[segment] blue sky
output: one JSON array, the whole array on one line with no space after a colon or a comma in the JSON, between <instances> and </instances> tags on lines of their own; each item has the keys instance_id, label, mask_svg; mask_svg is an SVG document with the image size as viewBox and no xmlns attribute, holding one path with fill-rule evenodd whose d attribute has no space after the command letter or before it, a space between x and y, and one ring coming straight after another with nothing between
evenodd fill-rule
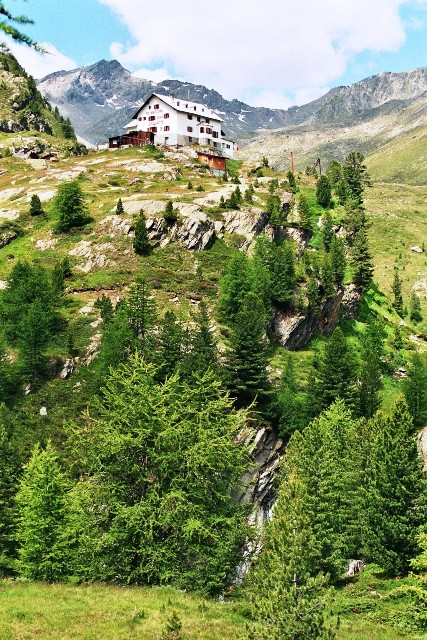
<instances>
[{"instance_id":1,"label":"blue sky","mask_svg":"<svg viewBox=\"0 0 427 640\"><path fill-rule=\"evenodd\" d=\"M53 53L42 57L14 43L11 48L25 68L37 78L53 71L91 64L101 59L117 58L126 68L140 76L156 80L175 77L217 89L228 99L236 97L256 106L285 107L306 102L321 95L334 86L353 83L367 76L386 71L403 71L427 65L427 0L298 0L221 0L205 5L186 0L99 0L6 0L5 4L15 15L23 14L33 19L35 24L24 29L31 36Z\"/></svg>"}]
</instances>

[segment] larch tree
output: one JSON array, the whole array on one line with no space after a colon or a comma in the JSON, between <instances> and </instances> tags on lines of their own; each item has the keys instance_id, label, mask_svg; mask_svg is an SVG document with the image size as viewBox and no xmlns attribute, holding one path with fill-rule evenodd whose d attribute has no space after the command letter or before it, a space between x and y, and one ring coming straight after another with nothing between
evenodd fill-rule
<instances>
[{"instance_id":1,"label":"larch tree","mask_svg":"<svg viewBox=\"0 0 427 640\"><path fill-rule=\"evenodd\" d=\"M53 200L53 207L54 215L58 218L57 229L63 233L74 227L80 227L87 223L88 219L87 208L82 190L78 180L62 183L58 188L57 193Z\"/></svg>"},{"instance_id":2,"label":"larch tree","mask_svg":"<svg viewBox=\"0 0 427 640\"><path fill-rule=\"evenodd\" d=\"M17 539L19 544L18 555L18 569L21 575L31 579L51 582L59 579L66 574L65 560L67 552L64 542L63 535L67 520L66 494L67 486L65 477L58 464L56 456L49 441L44 451L38 445L34 450L31 458L25 468L16 499L17 503Z\"/></svg>"}]
</instances>

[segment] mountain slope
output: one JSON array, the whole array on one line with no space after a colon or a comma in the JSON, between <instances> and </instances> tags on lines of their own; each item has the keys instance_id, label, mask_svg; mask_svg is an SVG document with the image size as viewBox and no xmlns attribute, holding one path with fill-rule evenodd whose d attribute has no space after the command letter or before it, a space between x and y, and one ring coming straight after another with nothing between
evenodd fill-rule
<instances>
[{"instance_id":1,"label":"mountain slope","mask_svg":"<svg viewBox=\"0 0 427 640\"><path fill-rule=\"evenodd\" d=\"M227 133L244 141L250 139L257 129L271 130L286 127L307 126L309 130L346 126L394 113L418 100L427 89L427 68L401 73L382 73L346 87L336 87L318 99L302 106L294 106L286 110L252 107L238 100L227 101L217 91L178 80L166 80L157 84L137 77L122 67L119 62L103 60L92 65L71 71L62 71L51 74L40 80L38 84L39 90L72 121L78 134L91 142L102 143L111 135L119 133L131 117L135 109L154 91L166 94L173 93L177 97L203 103L219 112L224 120L224 127Z\"/></svg>"}]
</instances>

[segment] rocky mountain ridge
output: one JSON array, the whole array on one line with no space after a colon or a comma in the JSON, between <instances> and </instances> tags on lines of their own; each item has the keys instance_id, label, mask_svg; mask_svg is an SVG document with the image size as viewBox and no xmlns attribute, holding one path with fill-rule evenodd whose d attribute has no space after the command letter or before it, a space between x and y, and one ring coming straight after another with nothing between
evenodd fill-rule
<instances>
[{"instance_id":1,"label":"rocky mountain ridge","mask_svg":"<svg viewBox=\"0 0 427 640\"><path fill-rule=\"evenodd\" d=\"M154 91L165 94L173 94L177 97L203 103L219 112L224 120L224 128L228 134L243 140L250 139L255 131L261 129L269 130L287 127L307 127L311 130L321 128L346 126L398 111L414 102L427 92L427 67L401 73L387 72L367 78L352 85L333 88L323 96L307 104L286 109L274 109L250 106L238 100L227 100L215 90L178 80L167 80L157 83L139 78L128 71L116 60L108 61L102 60L92 65L70 71L60 71L47 76L38 82L39 90L72 121L79 136L93 143L104 143L109 136L119 133L131 117L136 108Z\"/></svg>"}]
</instances>

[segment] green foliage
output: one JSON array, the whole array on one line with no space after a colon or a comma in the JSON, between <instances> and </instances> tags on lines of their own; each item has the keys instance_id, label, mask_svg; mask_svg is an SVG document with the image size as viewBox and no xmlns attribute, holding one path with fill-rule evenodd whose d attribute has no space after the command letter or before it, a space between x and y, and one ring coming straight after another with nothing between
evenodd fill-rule
<instances>
[{"instance_id":1,"label":"green foliage","mask_svg":"<svg viewBox=\"0 0 427 640\"><path fill-rule=\"evenodd\" d=\"M37 51L44 53L44 49L27 35L15 27L13 23L20 25L25 24L33 24L33 21L23 16L15 16L6 9L4 2L0 2L0 15L1 19L0 24L0 30L17 42L25 44Z\"/></svg>"},{"instance_id":2,"label":"green foliage","mask_svg":"<svg viewBox=\"0 0 427 640\"><path fill-rule=\"evenodd\" d=\"M152 248L149 240L145 216L143 210L141 210L138 218L135 225L135 234L133 242L133 247L136 253L140 255L147 255L151 252Z\"/></svg>"},{"instance_id":3,"label":"green foliage","mask_svg":"<svg viewBox=\"0 0 427 640\"><path fill-rule=\"evenodd\" d=\"M74 454L84 475L72 492L72 518L68 533L69 538L78 542L74 558L74 573L85 578L143 584L174 583L181 587L214 593L220 591L236 565L246 531L244 511L236 505L230 494L238 487L246 462L245 449L234 444L234 438L243 425L244 415L233 411L229 400L217 382L208 374L187 384L174 375L161 384L156 383L156 370L136 355L111 374L90 420L69 429Z\"/></svg>"},{"instance_id":4,"label":"green foliage","mask_svg":"<svg viewBox=\"0 0 427 640\"><path fill-rule=\"evenodd\" d=\"M352 151L347 156L342 167L344 177L349 193L350 198L354 199L359 204L363 204L363 194L366 186L371 186L371 183L364 160L364 156L359 152Z\"/></svg>"},{"instance_id":5,"label":"green foliage","mask_svg":"<svg viewBox=\"0 0 427 640\"><path fill-rule=\"evenodd\" d=\"M334 236L333 225L332 218L329 209L322 217L322 238L324 247L326 251L330 250L331 243Z\"/></svg>"},{"instance_id":6,"label":"green foliage","mask_svg":"<svg viewBox=\"0 0 427 640\"><path fill-rule=\"evenodd\" d=\"M420 428L426 426L427 422L427 367L424 355L416 353L413 357L409 373L409 377L405 380L403 388L405 399L415 427Z\"/></svg>"},{"instance_id":7,"label":"green foliage","mask_svg":"<svg viewBox=\"0 0 427 640\"><path fill-rule=\"evenodd\" d=\"M115 215L120 215L124 214L124 209L123 204L121 198L119 198L117 202L116 209L115 213L117 214Z\"/></svg>"},{"instance_id":8,"label":"green foliage","mask_svg":"<svg viewBox=\"0 0 427 640\"><path fill-rule=\"evenodd\" d=\"M281 306L292 301L294 291L296 284L296 273L295 254L293 245L289 241L281 245L272 245L271 250L271 254L269 260L271 296L273 304Z\"/></svg>"},{"instance_id":9,"label":"green foliage","mask_svg":"<svg viewBox=\"0 0 427 640\"><path fill-rule=\"evenodd\" d=\"M342 181L343 177L343 173L341 164L336 160L331 160L328 165L327 174L326 174L330 184L331 188L337 189L338 184Z\"/></svg>"},{"instance_id":10,"label":"green foliage","mask_svg":"<svg viewBox=\"0 0 427 640\"><path fill-rule=\"evenodd\" d=\"M324 208L329 208L331 204L332 193L331 192L331 186L328 177L324 175L319 177L317 182L316 193L316 198L319 205Z\"/></svg>"},{"instance_id":11,"label":"green foliage","mask_svg":"<svg viewBox=\"0 0 427 640\"><path fill-rule=\"evenodd\" d=\"M345 254L344 241L334 235L331 241L329 254L331 262L331 267L334 281L338 286L342 286L344 280L346 265L346 259Z\"/></svg>"},{"instance_id":12,"label":"green foliage","mask_svg":"<svg viewBox=\"0 0 427 640\"><path fill-rule=\"evenodd\" d=\"M258 297L253 292L249 292L242 301L242 305L236 316L235 321L231 329L228 341L228 350L226 358L226 379L231 394L236 400L238 406L247 406L256 400L259 405L266 404L270 391L270 384L267 377L268 354L265 333L265 326L266 322L264 306Z\"/></svg>"},{"instance_id":13,"label":"green foliage","mask_svg":"<svg viewBox=\"0 0 427 640\"><path fill-rule=\"evenodd\" d=\"M173 203L170 199L166 204L163 214L164 219L167 225L171 225L175 223L177 221L178 217L178 211L173 207Z\"/></svg>"},{"instance_id":14,"label":"green foliage","mask_svg":"<svg viewBox=\"0 0 427 640\"><path fill-rule=\"evenodd\" d=\"M417 323L422 322L423 318L420 300L419 296L414 292L412 292L410 300L410 321Z\"/></svg>"},{"instance_id":15,"label":"green foliage","mask_svg":"<svg viewBox=\"0 0 427 640\"><path fill-rule=\"evenodd\" d=\"M19 544L19 552L18 568L21 575L33 579L43 580L49 582L59 579L64 576L66 551L63 538L64 528L67 522L66 509L66 480L57 462L56 456L49 441L45 450L41 450L38 445L34 450L32 456L25 469L16 498L18 514L17 531L17 537Z\"/></svg>"},{"instance_id":16,"label":"green foliage","mask_svg":"<svg viewBox=\"0 0 427 640\"><path fill-rule=\"evenodd\" d=\"M357 370L354 356L341 329L337 327L326 344L320 360L318 369L315 373L316 379L312 393L314 397L310 398L312 410L317 413L327 407L339 398L345 401L350 407L354 407L355 403Z\"/></svg>"},{"instance_id":17,"label":"green foliage","mask_svg":"<svg viewBox=\"0 0 427 640\"><path fill-rule=\"evenodd\" d=\"M101 319L103 320L104 324L108 324L113 318L114 313L114 309L110 298L103 293L94 303L94 307L100 310Z\"/></svg>"},{"instance_id":18,"label":"green foliage","mask_svg":"<svg viewBox=\"0 0 427 640\"><path fill-rule=\"evenodd\" d=\"M353 269L353 282L359 287L366 290L372 282L373 272L373 267L372 258L369 247L367 232L366 228L361 228L355 235L353 245L351 249L351 262Z\"/></svg>"},{"instance_id":19,"label":"green foliage","mask_svg":"<svg viewBox=\"0 0 427 640\"><path fill-rule=\"evenodd\" d=\"M327 580L322 574L318 574L316 569L318 562L316 546L316 537L311 525L310 515L307 511L307 490L294 467L291 472L282 480L272 522L267 525L261 554L255 566L249 574L245 591L249 603L251 616L253 621L244 637L248 640L304 640L308 638L330 640L336 635L328 622L331 595L325 587Z\"/></svg>"},{"instance_id":20,"label":"green foliage","mask_svg":"<svg viewBox=\"0 0 427 640\"><path fill-rule=\"evenodd\" d=\"M417 538L417 529L425 520L425 500L426 480L422 472L422 464L418 454L416 438L413 423L405 402L402 400L396 403L392 415L386 418L378 414L373 420L371 429L375 435L372 446L367 475L367 483L365 553L368 558L381 566L388 572L395 575L408 570L410 561L416 554L418 549Z\"/></svg>"},{"instance_id":21,"label":"green foliage","mask_svg":"<svg viewBox=\"0 0 427 640\"><path fill-rule=\"evenodd\" d=\"M292 171L288 171L287 176L288 181L289 185L289 191L292 193L296 193L298 190L294 174L293 175Z\"/></svg>"},{"instance_id":22,"label":"green foliage","mask_svg":"<svg viewBox=\"0 0 427 640\"><path fill-rule=\"evenodd\" d=\"M393 305L397 313L402 317L403 311L402 283L397 265L395 265L394 268L393 276L392 291L394 296L394 300Z\"/></svg>"},{"instance_id":23,"label":"green foliage","mask_svg":"<svg viewBox=\"0 0 427 640\"><path fill-rule=\"evenodd\" d=\"M246 255L242 252L238 252L230 259L220 284L220 292L218 304L218 311L222 319L228 323L232 323L236 321L236 317L240 309L247 294L253 290L253 276L251 270L250 263Z\"/></svg>"},{"instance_id":24,"label":"green foliage","mask_svg":"<svg viewBox=\"0 0 427 640\"><path fill-rule=\"evenodd\" d=\"M171 615L166 622L165 629L161 637L161 640L185 640L185 637L182 633L182 622L175 610Z\"/></svg>"},{"instance_id":25,"label":"green foliage","mask_svg":"<svg viewBox=\"0 0 427 640\"><path fill-rule=\"evenodd\" d=\"M57 227L58 231L63 232L69 231L72 227L80 227L88 222L87 208L84 201L84 196L80 185L77 179L69 182L65 182L59 185L56 195L53 200L53 210L54 214L58 219Z\"/></svg>"},{"instance_id":26,"label":"green foliage","mask_svg":"<svg viewBox=\"0 0 427 640\"><path fill-rule=\"evenodd\" d=\"M303 230L311 230L312 228L311 211L307 199L303 193L298 196L298 203L299 225Z\"/></svg>"},{"instance_id":27,"label":"green foliage","mask_svg":"<svg viewBox=\"0 0 427 640\"><path fill-rule=\"evenodd\" d=\"M269 219L269 223L273 226L282 226L286 221L286 214L284 210L282 202L280 198L277 194L273 193L269 193L266 204L266 212Z\"/></svg>"},{"instance_id":28,"label":"green foliage","mask_svg":"<svg viewBox=\"0 0 427 640\"><path fill-rule=\"evenodd\" d=\"M45 214L39 197L36 193L31 196L29 212L31 216L36 216Z\"/></svg>"}]
</instances>

